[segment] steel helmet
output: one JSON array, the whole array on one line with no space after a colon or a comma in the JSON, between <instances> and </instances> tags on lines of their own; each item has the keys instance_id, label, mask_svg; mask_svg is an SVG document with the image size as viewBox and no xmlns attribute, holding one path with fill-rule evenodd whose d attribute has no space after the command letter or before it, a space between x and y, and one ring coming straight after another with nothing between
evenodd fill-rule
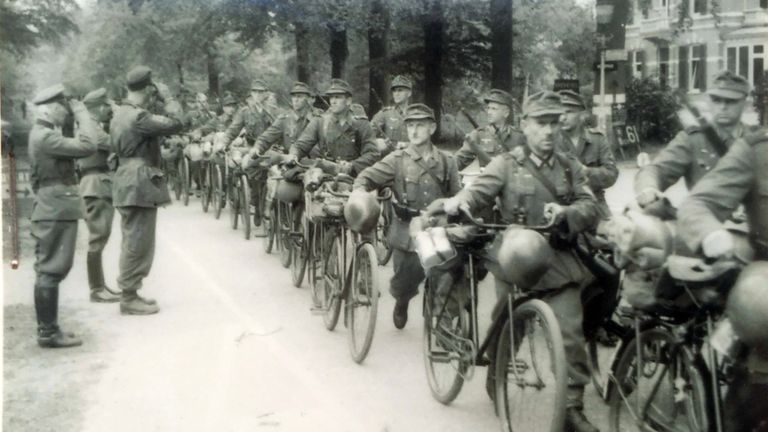
<instances>
[{"instance_id":1,"label":"steel helmet","mask_svg":"<svg viewBox=\"0 0 768 432\"><path fill-rule=\"evenodd\" d=\"M667 254L672 251L674 236L673 226L656 217L637 211L627 211L622 215L616 216L608 223L607 231L609 240L615 244L622 253L626 254L644 248L658 249Z\"/></svg>"},{"instance_id":2,"label":"steel helmet","mask_svg":"<svg viewBox=\"0 0 768 432\"><path fill-rule=\"evenodd\" d=\"M367 233L375 229L379 218L381 209L377 199L373 194L362 190L355 190L350 195L344 207L344 218L351 230L360 233Z\"/></svg>"},{"instance_id":3,"label":"steel helmet","mask_svg":"<svg viewBox=\"0 0 768 432\"><path fill-rule=\"evenodd\" d=\"M533 287L547 271L554 257L554 252L545 238L538 232L520 227L512 226L504 232L501 245L498 254L498 260L503 280L515 284L522 289Z\"/></svg>"},{"instance_id":4,"label":"steel helmet","mask_svg":"<svg viewBox=\"0 0 768 432\"><path fill-rule=\"evenodd\" d=\"M281 178L277 183L276 192L277 199L283 202L290 203L298 202L302 199L303 195L303 189L301 184L287 181Z\"/></svg>"},{"instance_id":5,"label":"steel helmet","mask_svg":"<svg viewBox=\"0 0 768 432\"><path fill-rule=\"evenodd\" d=\"M768 350L768 261L754 261L744 268L729 294L726 307L726 315L730 320L736 333L746 344Z\"/></svg>"}]
</instances>

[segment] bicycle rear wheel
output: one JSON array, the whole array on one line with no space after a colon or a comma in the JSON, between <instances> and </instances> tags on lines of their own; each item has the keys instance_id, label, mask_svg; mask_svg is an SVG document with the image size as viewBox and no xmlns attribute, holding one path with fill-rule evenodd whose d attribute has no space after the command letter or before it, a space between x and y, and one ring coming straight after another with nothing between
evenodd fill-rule
<instances>
[{"instance_id":1,"label":"bicycle rear wheel","mask_svg":"<svg viewBox=\"0 0 768 432\"><path fill-rule=\"evenodd\" d=\"M272 252L274 246L276 234L276 222L278 219L278 208L279 204L277 202L273 202L270 206L265 216L262 221L265 236L263 245L266 253L269 254Z\"/></svg>"},{"instance_id":2,"label":"bicycle rear wheel","mask_svg":"<svg viewBox=\"0 0 768 432\"><path fill-rule=\"evenodd\" d=\"M305 236L298 237L298 234L302 232L302 228L304 225L305 214L300 207L293 207L293 212L301 212L299 217L293 216L292 221L293 226L289 240L289 245L292 249L291 272L293 286L300 288L306 271L309 255Z\"/></svg>"},{"instance_id":3,"label":"bicycle rear wheel","mask_svg":"<svg viewBox=\"0 0 768 432\"><path fill-rule=\"evenodd\" d=\"M691 352L683 346L672 349L672 334L666 329L657 327L640 332L639 352L636 338L631 339L614 372L616 386L609 400L609 422L611 431L639 431L656 430L688 432L710 431L712 425L708 414L712 412L710 392L705 379L706 371L703 361L697 360Z\"/></svg>"},{"instance_id":4,"label":"bicycle rear wheel","mask_svg":"<svg viewBox=\"0 0 768 432\"><path fill-rule=\"evenodd\" d=\"M293 249L290 246L290 234L292 226L291 223L292 212L290 211L289 204L282 202L278 202L277 204L280 208L276 227L277 239L279 243L280 260L281 264L284 268L288 268L291 262Z\"/></svg>"},{"instance_id":5,"label":"bicycle rear wheel","mask_svg":"<svg viewBox=\"0 0 768 432\"><path fill-rule=\"evenodd\" d=\"M199 173L198 173L200 180L202 189L201 194L201 204L203 212L207 214L212 198L212 187L213 183L212 178L211 162L207 161L201 161L199 167Z\"/></svg>"},{"instance_id":6,"label":"bicycle rear wheel","mask_svg":"<svg viewBox=\"0 0 768 432\"><path fill-rule=\"evenodd\" d=\"M325 253L327 248L322 241L325 229L323 225L313 223L304 217L305 227L305 237L310 240L307 245L308 250L307 271L307 277L310 287L312 301L315 308L322 308L323 286L324 282L323 277L324 251Z\"/></svg>"},{"instance_id":7,"label":"bicycle rear wheel","mask_svg":"<svg viewBox=\"0 0 768 432\"><path fill-rule=\"evenodd\" d=\"M513 314L514 320L511 325L509 321L505 324L498 340L495 364L495 372L496 406L504 431L543 431L560 432L564 428L567 377L565 353L562 336L557 319L549 305L539 299L532 299L514 308Z\"/></svg>"},{"instance_id":8,"label":"bicycle rear wheel","mask_svg":"<svg viewBox=\"0 0 768 432\"><path fill-rule=\"evenodd\" d=\"M443 404L449 404L457 397L463 386L465 375L469 367L469 362L475 361L472 357L473 350L465 351L466 344L460 341L469 335L470 329L470 321L469 314L462 308L457 318L454 319L455 327L450 334L438 328L439 319L433 314L433 294L429 286L429 279L426 280L424 291L423 314L424 318L423 345L422 343L426 371L431 393L436 400Z\"/></svg>"},{"instance_id":9,"label":"bicycle rear wheel","mask_svg":"<svg viewBox=\"0 0 768 432\"><path fill-rule=\"evenodd\" d=\"M250 186L248 181L248 177L244 174L242 174L240 184L240 196L239 200L241 220L245 239L249 240L251 236L251 217L250 219L251 212L250 208L251 206L250 199L251 195Z\"/></svg>"},{"instance_id":10,"label":"bicycle rear wheel","mask_svg":"<svg viewBox=\"0 0 768 432\"><path fill-rule=\"evenodd\" d=\"M375 330L379 296L378 262L376 252L372 244L366 242L358 249L355 260L355 271L352 284L348 291L345 307L348 331L348 338L350 353L355 363L361 363L366 358L371 346Z\"/></svg>"},{"instance_id":11,"label":"bicycle rear wheel","mask_svg":"<svg viewBox=\"0 0 768 432\"><path fill-rule=\"evenodd\" d=\"M180 163L180 172L182 184L182 195L183 203L186 207L189 203L190 196L191 190L191 179L189 161L188 157L182 156Z\"/></svg>"},{"instance_id":12,"label":"bicycle rear wheel","mask_svg":"<svg viewBox=\"0 0 768 432\"><path fill-rule=\"evenodd\" d=\"M215 219L219 219L221 215L222 209L225 203L225 195L223 178L223 174L219 164L215 163L211 171L212 179L213 195L214 215Z\"/></svg>"},{"instance_id":13,"label":"bicycle rear wheel","mask_svg":"<svg viewBox=\"0 0 768 432\"><path fill-rule=\"evenodd\" d=\"M240 216L240 204L241 188L239 184L239 178L234 175L230 179L229 204L230 222L232 229L237 230Z\"/></svg>"},{"instance_id":14,"label":"bicycle rear wheel","mask_svg":"<svg viewBox=\"0 0 768 432\"><path fill-rule=\"evenodd\" d=\"M326 256L323 268L323 286L321 292L322 297L321 302L324 313L323 317L326 328L330 331L334 330L338 322L341 308L341 295L344 284L344 277L343 246L341 243L341 233L337 232L331 243L331 247Z\"/></svg>"}]
</instances>

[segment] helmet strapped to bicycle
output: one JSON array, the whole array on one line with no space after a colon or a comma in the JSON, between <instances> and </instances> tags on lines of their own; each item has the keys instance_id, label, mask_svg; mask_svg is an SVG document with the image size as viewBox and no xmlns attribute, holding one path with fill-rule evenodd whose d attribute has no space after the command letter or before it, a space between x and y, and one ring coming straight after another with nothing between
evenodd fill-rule
<instances>
[{"instance_id":1,"label":"helmet strapped to bicycle","mask_svg":"<svg viewBox=\"0 0 768 432\"><path fill-rule=\"evenodd\" d=\"M736 333L742 341L751 346L768 350L768 296L766 292L768 288L768 261L754 261L744 268L729 294L726 307L726 314L730 320Z\"/></svg>"},{"instance_id":2,"label":"helmet strapped to bicycle","mask_svg":"<svg viewBox=\"0 0 768 432\"><path fill-rule=\"evenodd\" d=\"M376 197L371 193L360 190L355 190L350 195L344 207L344 214L345 220L352 231L359 233L367 233L372 231L377 225L381 210L380 206Z\"/></svg>"},{"instance_id":3,"label":"helmet strapped to bicycle","mask_svg":"<svg viewBox=\"0 0 768 432\"><path fill-rule=\"evenodd\" d=\"M277 184L276 191L276 195L278 200L288 203L292 203L297 202L303 199L303 189L301 184L280 179Z\"/></svg>"},{"instance_id":4,"label":"helmet strapped to bicycle","mask_svg":"<svg viewBox=\"0 0 768 432\"><path fill-rule=\"evenodd\" d=\"M554 257L554 252L546 239L539 232L512 225L502 235L502 242L498 254L498 258L502 279L508 282L513 283L522 289L532 288L547 271Z\"/></svg>"}]
</instances>

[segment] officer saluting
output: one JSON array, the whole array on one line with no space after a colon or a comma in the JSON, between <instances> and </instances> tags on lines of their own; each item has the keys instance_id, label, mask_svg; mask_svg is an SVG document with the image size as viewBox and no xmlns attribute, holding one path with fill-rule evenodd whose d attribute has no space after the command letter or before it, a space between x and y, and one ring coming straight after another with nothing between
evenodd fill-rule
<instances>
[{"instance_id":1,"label":"officer saluting","mask_svg":"<svg viewBox=\"0 0 768 432\"><path fill-rule=\"evenodd\" d=\"M157 313L159 308L154 300L144 298L138 295L143 279L149 274L154 256L157 208L171 201L166 181L160 166L160 137L177 133L182 130L181 108L177 101L170 100L170 95L159 95L157 86L152 82L150 68L139 65L126 74L128 94L123 104L116 109L110 125L110 131L113 149L118 158L119 166L114 176L113 201L122 218L122 242L118 283L122 293L120 308L122 314L144 315ZM164 107L166 116L149 113L146 108L159 103Z\"/></svg>"},{"instance_id":2,"label":"officer saluting","mask_svg":"<svg viewBox=\"0 0 768 432\"><path fill-rule=\"evenodd\" d=\"M97 147L97 151L92 155L77 161L80 178L79 191L84 203L85 213L85 220L89 233L89 241L87 259L87 270L91 302L118 302L120 297L112 292L105 284L102 263L102 252L110 236L114 214L114 208L112 204L112 180L107 160L111 150L110 136L102 127L107 127L112 116L112 110L105 88L100 88L89 93L84 97L83 101L92 119L97 126L94 130Z\"/></svg>"},{"instance_id":3,"label":"officer saluting","mask_svg":"<svg viewBox=\"0 0 768 432\"><path fill-rule=\"evenodd\" d=\"M73 263L78 224L77 220L83 217L75 172L75 159L91 155L97 149L94 134L96 126L82 103L75 101L67 102L63 85L56 85L40 92L32 102L40 107L38 117L30 132L28 148L32 172L31 177L35 198L31 218L31 233L36 242L35 253L36 259L35 266L36 276L34 290L34 299L38 326L37 341L41 347L55 348L81 345L82 341L73 334L61 331L57 322L59 285L69 272ZM67 138L62 135L61 129L71 109L79 126L79 137Z\"/></svg>"},{"instance_id":4,"label":"officer saluting","mask_svg":"<svg viewBox=\"0 0 768 432\"><path fill-rule=\"evenodd\" d=\"M405 326L408 316L408 305L411 298L418 294L418 285L426 278L409 232L410 219L428 206L435 199L453 196L461 189L456 163L453 157L436 149L431 142L431 136L437 128L433 110L423 104L412 104L407 108L404 119L408 132L410 143L405 149L396 150L377 163L361 172L355 181L354 188L369 190L392 186L395 200L395 217L389 231L389 242L393 249L394 274L390 283L390 292L396 300L393 316L394 326L400 330Z\"/></svg>"},{"instance_id":5,"label":"officer saluting","mask_svg":"<svg viewBox=\"0 0 768 432\"><path fill-rule=\"evenodd\" d=\"M619 174L611 148L604 135L597 129L585 127L586 105L582 97L576 92L569 90L563 90L559 92L565 112L561 118L561 134L558 150L575 156L581 163L590 188L598 200L598 208L603 219L610 219L610 210L605 200L604 190L614 185Z\"/></svg>"},{"instance_id":6,"label":"officer saluting","mask_svg":"<svg viewBox=\"0 0 768 432\"><path fill-rule=\"evenodd\" d=\"M486 166L494 156L510 151L524 143L524 137L520 130L512 125L513 104L513 98L507 91L493 89L484 97L489 124L478 128L467 134L462 146L455 155L460 171L469 166L477 158L481 167Z\"/></svg>"},{"instance_id":7,"label":"officer saluting","mask_svg":"<svg viewBox=\"0 0 768 432\"><path fill-rule=\"evenodd\" d=\"M379 151L383 154L387 154L399 146L407 145L408 141L408 136L404 119L406 112L412 93L412 83L406 76L398 75L392 81L390 88L391 88L394 105L385 107L375 114L371 121L372 126L378 138L377 143Z\"/></svg>"}]
</instances>

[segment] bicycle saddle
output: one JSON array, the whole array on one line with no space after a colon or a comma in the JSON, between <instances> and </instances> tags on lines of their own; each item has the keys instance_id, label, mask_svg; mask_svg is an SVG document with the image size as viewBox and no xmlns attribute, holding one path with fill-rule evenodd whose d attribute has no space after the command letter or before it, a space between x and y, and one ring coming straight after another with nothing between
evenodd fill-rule
<instances>
[{"instance_id":1,"label":"bicycle saddle","mask_svg":"<svg viewBox=\"0 0 768 432\"><path fill-rule=\"evenodd\" d=\"M712 264L706 264L702 259L676 255L672 255L667 258L667 263L669 274L676 280L688 282L705 282L715 280L730 270L735 268L739 265L732 261L719 261Z\"/></svg>"}]
</instances>

